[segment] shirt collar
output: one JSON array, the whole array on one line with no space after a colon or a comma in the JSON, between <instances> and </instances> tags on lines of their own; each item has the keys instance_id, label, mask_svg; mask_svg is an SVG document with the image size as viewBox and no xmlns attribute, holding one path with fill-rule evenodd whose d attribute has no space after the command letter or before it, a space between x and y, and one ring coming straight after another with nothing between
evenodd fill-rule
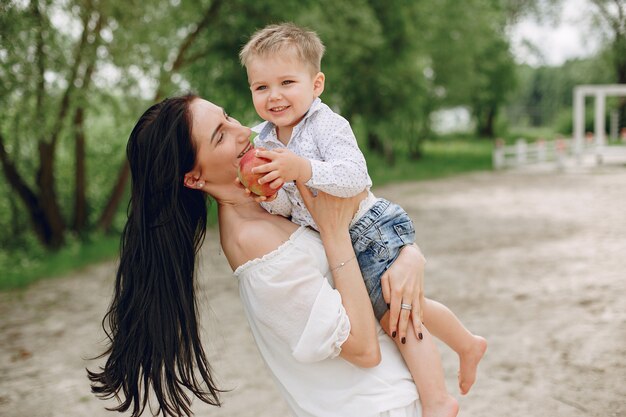
<instances>
[{"instance_id":1,"label":"shirt collar","mask_svg":"<svg viewBox=\"0 0 626 417\"><path fill-rule=\"evenodd\" d=\"M315 98L309 109L302 119L294 128L292 134L292 139L304 124L306 120L322 108L322 102L320 98ZM275 136L275 125L269 121L265 121L251 128L253 132L260 135L264 137L273 133L272 138L276 137Z\"/></svg>"},{"instance_id":2,"label":"shirt collar","mask_svg":"<svg viewBox=\"0 0 626 417\"><path fill-rule=\"evenodd\" d=\"M319 97L314 100L309 109L303 118L300 122L296 127L303 123L308 118L319 110L321 109L322 105L321 99Z\"/></svg>"},{"instance_id":3,"label":"shirt collar","mask_svg":"<svg viewBox=\"0 0 626 417\"><path fill-rule=\"evenodd\" d=\"M251 131L257 134L260 134L266 125L270 123L266 121L265 121L261 123L260 123L255 126L251 128Z\"/></svg>"}]
</instances>

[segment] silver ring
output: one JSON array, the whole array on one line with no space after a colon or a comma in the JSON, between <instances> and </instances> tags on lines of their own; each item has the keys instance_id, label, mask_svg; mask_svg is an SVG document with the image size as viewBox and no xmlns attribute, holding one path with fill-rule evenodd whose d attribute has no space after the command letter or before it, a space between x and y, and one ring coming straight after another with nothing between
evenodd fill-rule
<instances>
[{"instance_id":1,"label":"silver ring","mask_svg":"<svg viewBox=\"0 0 626 417\"><path fill-rule=\"evenodd\" d=\"M410 304L401 303L401 309L410 310L408 311L412 310L412 305Z\"/></svg>"}]
</instances>

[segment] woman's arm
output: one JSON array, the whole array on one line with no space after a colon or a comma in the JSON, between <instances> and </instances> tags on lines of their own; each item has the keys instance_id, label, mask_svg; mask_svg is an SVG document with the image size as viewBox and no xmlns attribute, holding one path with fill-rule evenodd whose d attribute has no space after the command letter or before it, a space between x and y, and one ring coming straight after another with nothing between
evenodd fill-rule
<instances>
[{"instance_id":1,"label":"woman's arm","mask_svg":"<svg viewBox=\"0 0 626 417\"><path fill-rule=\"evenodd\" d=\"M351 327L349 336L342 346L341 356L358 366L367 367L376 366L380 361L380 350L377 337L374 314L354 252L349 235L347 231L329 231L320 234L322 239L333 277L335 287L341 295L343 305L349 318Z\"/></svg>"},{"instance_id":2,"label":"woman's arm","mask_svg":"<svg viewBox=\"0 0 626 417\"><path fill-rule=\"evenodd\" d=\"M375 317L354 252L348 230L350 221L358 206L359 198L339 198L319 191L317 197L313 197L309 189L297 182L298 188L307 206L319 228L320 234L331 270L336 288L341 295L343 305L349 318L351 327L349 336L342 346L341 356L347 360L359 366L368 367L376 366L380 361L380 350L376 330Z\"/></svg>"}]
</instances>

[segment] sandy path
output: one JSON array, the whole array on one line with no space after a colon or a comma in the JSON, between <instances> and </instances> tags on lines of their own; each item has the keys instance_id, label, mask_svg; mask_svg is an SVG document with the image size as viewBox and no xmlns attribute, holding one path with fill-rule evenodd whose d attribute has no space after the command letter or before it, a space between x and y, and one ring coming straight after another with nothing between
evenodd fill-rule
<instances>
[{"instance_id":1,"label":"sandy path","mask_svg":"<svg viewBox=\"0 0 626 417\"><path fill-rule=\"evenodd\" d=\"M441 344L449 389L460 399L461 417L521 416L548 417L626 416L626 177L625 168L601 168L584 174L484 173L442 180L399 185L376 189L376 193L402 204L415 220L419 242L428 259L426 292L430 297L442 301L455 311L474 332L484 335L491 344L481 367L478 381L468 397L458 396L456 386L456 356ZM12 417L113 416L90 394L84 368L95 364L82 359L101 350L100 320L110 298L115 263L95 266L65 278L41 282L22 292L0 293L0 416ZM215 236L210 234L204 251L203 298L209 307L203 316L208 350L217 375L223 386L234 390L223 396L224 406L218 410L197 402L194 408L197 416L263 417L287 415L285 407L259 357L246 324L238 298L236 283L218 249Z\"/></svg>"}]
</instances>

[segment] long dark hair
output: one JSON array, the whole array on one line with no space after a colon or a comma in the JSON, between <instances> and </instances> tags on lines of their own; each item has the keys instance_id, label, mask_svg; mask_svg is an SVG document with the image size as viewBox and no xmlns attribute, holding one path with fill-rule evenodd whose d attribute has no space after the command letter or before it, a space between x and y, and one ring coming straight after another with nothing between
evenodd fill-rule
<instances>
[{"instance_id":1,"label":"long dark hair","mask_svg":"<svg viewBox=\"0 0 626 417\"><path fill-rule=\"evenodd\" d=\"M202 191L187 188L183 184L184 175L194 168L196 151L191 138L191 119L188 105L197 96L188 95L165 100L149 108L138 121L129 138L127 152L132 178L128 218L121 237L119 270L117 270L114 297L102 324L109 340L108 348L99 358L109 355L105 365L98 373L87 370L93 393L104 399L116 397L121 404L108 410L124 412L132 407L132 417L139 416L145 410L151 389L158 404L158 414L176 416L191 415L189 391L207 404L220 406L219 391L213 380L210 367L199 337L194 283L196 255L204 239L207 217L206 198Z\"/></svg>"}]
</instances>

